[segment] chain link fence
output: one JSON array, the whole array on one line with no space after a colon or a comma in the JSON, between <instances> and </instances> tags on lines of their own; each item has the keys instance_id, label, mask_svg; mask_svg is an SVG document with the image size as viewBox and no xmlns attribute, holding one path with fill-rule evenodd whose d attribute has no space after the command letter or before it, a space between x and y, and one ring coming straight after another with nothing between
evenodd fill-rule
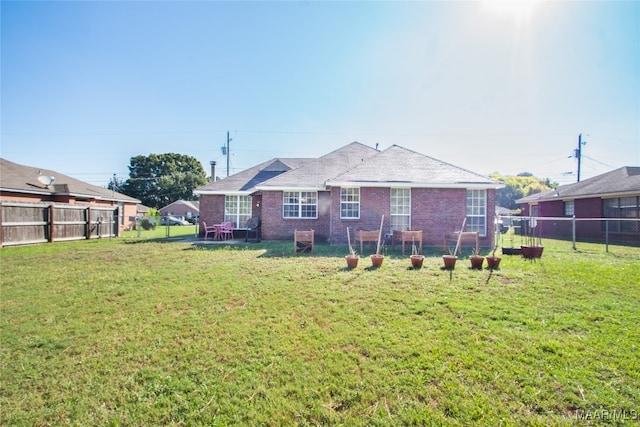
<instances>
[{"instance_id":1,"label":"chain link fence","mask_svg":"<svg viewBox=\"0 0 640 427\"><path fill-rule=\"evenodd\" d=\"M504 248L515 248L524 245L539 245L542 239L547 239L567 240L575 250L579 242L584 242L602 244L605 251L609 251L609 245L622 245L636 247L640 247L640 218L586 218L564 217L532 217L500 216L499 221L503 233L500 244Z\"/></svg>"}]
</instances>

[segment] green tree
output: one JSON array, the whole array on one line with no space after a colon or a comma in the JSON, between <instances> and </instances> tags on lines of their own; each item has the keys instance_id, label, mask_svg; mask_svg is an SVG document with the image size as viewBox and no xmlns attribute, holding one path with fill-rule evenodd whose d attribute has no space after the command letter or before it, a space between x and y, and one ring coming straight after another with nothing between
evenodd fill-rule
<instances>
[{"instance_id":1,"label":"green tree","mask_svg":"<svg viewBox=\"0 0 640 427\"><path fill-rule=\"evenodd\" d=\"M528 172L523 172L515 176L503 176L496 172L489 177L504 183L505 187L497 190L496 197L496 201L497 205L511 209L515 209L518 207L516 200L530 195L536 193L549 190L556 187L558 184L549 180L549 178L539 178Z\"/></svg>"},{"instance_id":2,"label":"green tree","mask_svg":"<svg viewBox=\"0 0 640 427\"><path fill-rule=\"evenodd\" d=\"M178 200L196 200L192 190L207 183L206 174L200 162L192 156L173 153L167 154L151 154L147 156L140 155L130 158L129 177L124 183L122 193L138 199L145 205L154 208L160 208Z\"/></svg>"}]
</instances>

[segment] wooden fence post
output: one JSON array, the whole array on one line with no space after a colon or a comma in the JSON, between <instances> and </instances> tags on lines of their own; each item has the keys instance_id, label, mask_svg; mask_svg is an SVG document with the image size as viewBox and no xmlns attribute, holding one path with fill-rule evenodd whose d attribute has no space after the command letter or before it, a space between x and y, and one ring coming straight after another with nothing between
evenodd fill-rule
<instances>
[{"instance_id":1,"label":"wooden fence post","mask_svg":"<svg viewBox=\"0 0 640 427\"><path fill-rule=\"evenodd\" d=\"M48 237L48 241L51 243L55 242L54 241L54 204L52 203L48 206L47 213L47 221L49 229Z\"/></svg>"}]
</instances>

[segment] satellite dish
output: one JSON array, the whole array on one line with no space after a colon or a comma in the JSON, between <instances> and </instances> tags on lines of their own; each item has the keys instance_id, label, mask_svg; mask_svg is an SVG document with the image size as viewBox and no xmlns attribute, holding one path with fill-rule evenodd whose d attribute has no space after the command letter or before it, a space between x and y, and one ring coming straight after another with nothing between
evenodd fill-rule
<instances>
[{"instance_id":1,"label":"satellite dish","mask_svg":"<svg viewBox=\"0 0 640 427\"><path fill-rule=\"evenodd\" d=\"M55 177L53 176L51 176L41 175L37 177L38 181L47 187L49 186L55 181Z\"/></svg>"}]
</instances>

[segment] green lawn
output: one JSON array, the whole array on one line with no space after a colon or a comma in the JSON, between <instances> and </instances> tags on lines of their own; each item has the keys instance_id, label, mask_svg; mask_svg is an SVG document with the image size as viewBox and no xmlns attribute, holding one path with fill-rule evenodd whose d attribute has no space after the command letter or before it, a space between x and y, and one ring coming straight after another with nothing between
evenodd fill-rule
<instances>
[{"instance_id":1,"label":"green lawn","mask_svg":"<svg viewBox=\"0 0 640 427\"><path fill-rule=\"evenodd\" d=\"M91 425L381 425L473 426L638 425L640 419L640 248L612 246L607 254L603 246L583 244L575 252L567 242L546 241L543 259L534 263L518 257L503 257L500 271L470 271L466 255L452 272L441 270L440 249L431 249L422 270L411 270L408 257L389 251L380 269L371 269L366 254L355 271L345 269L346 248L317 245L316 254L292 256L292 243L198 245L175 238L168 241L138 238L134 231L122 238L1 248L0 426ZM195 234L193 227L171 227L172 236Z\"/></svg>"}]
</instances>

